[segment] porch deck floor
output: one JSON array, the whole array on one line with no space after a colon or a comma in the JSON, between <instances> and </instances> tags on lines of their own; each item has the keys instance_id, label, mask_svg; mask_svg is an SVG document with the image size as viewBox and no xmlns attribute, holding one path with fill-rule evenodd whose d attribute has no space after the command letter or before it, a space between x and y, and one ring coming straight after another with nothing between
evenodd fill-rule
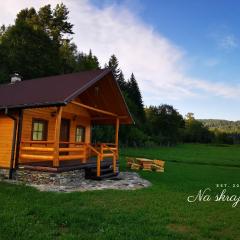
<instances>
[{"instance_id":1,"label":"porch deck floor","mask_svg":"<svg viewBox=\"0 0 240 240\"><path fill-rule=\"evenodd\" d=\"M80 169L91 168L96 167L97 163L96 164L96 159L92 158L93 159L88 159L86 163L82 163L82 161L80 160L64 160L60 161L59 166L60 167L54 167L52 161L30 162L28 163L19 163L19 167L21 168L34 170L39 171L37 170L42 171L59 172L75 170ZM101 162L101 167L106 166L108 166L112 164L112 160L111 158L107 158L102 161Z\"/></svg>"}]
</instances>

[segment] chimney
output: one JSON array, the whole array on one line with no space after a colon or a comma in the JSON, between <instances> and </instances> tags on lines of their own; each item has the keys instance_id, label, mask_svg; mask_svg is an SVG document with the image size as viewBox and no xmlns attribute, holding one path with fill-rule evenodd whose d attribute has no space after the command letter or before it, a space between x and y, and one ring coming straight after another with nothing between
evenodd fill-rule
<instances>
[{"instance_id":1,"label":"chimney","mask_svg":"<svg viewBox=\"0 0 240 240\"><path fill-rule=\"evenodd\" d=\"M14 74L10 75L11 79L11 83L13 84L21 81L22 80L22 76L18 73L15 72Z\"/></svg>"}]
</instances>

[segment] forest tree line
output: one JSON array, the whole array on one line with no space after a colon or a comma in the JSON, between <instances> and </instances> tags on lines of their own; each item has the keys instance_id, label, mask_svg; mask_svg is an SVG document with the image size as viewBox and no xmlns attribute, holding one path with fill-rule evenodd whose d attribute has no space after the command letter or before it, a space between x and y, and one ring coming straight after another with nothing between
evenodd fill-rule
<instances>
[{"instance_id":1,"label":"forest tree line","mask_svg":"<svg viewBox=\"0 0 240 240\"><path fill-rule=\"evenodd\" d=\"M9 26L1 26L0 31L0 83L9 82L9 76L15 72L19 72L26 79L69 73L87 70L101 69L97 56L94 55L91 50L87 53L80 52L72 40L73 30L73 26L68 19L69 12L64 4L58 4L53 8L49 5L44 6L38 10L31 8L21 10L17 15L14 24ZM193 114L189 113L184 117L171 105L163 104L156 106L144 106L141 92L136 78L133 73L127 79L119 66L118 58L113 54L104 67L111 68L126 101L135 123L134 125L125 125L120 127L119 141L122 146L144 146L165 145L170 146L180 142L194 142L207 143L211 142L224 143L235 143L239 141L239 136L237 132L210 131L207 124L203 121L199 121L195 119ZM113 141L114 135L114 130L113 126L93 126L92 142L96 142L100 141L107 142Z\"/></svg>"}]
</instances>

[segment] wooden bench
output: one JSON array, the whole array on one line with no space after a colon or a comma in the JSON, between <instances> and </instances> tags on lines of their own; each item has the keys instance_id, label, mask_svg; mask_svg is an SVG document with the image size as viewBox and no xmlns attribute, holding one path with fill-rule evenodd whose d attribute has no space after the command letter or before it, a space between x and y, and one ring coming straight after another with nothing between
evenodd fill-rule
<instances>
[{"instance_id":1,"label":"wooden bench","mask_svg":"<svg viewBox=\"0 0 240 240\"><path fill-rule=\"evenodd\" d=\"M152 167L152 169L156 171L157 172L164 172L165 161L161 160L153 160Z\"/></svg>"},{"instance_id":2,"label":"wooden bench","mask_svg":"<svg viewBox=\"0 0 240 240\"><path fill-rule=\"evenodd\" d=\"M140 170L141 166L140 164L136 163L132 163L131 168L133 170Z\"/></svg>"},{"instance_id":3,"label":"wooden bench","mask_svg":"<svg viewBox=\"0 0 240 240\"><path fill-rule=\"evenodd\" d=\"M130 157L126 157L127 165L127 167L131 168L132 164L136 162L135 159L136 158Z\"/></svg>"},{"instance_id":4,"label":"wooden bench","mask_svg":"<svg viewBox=\"0 0 240 240\"><path fill-rule=\"evenodd\" d=\"M161 160L153 160L144 158L140 158L126 157L127 163L127 167L131 168L133 170L139 170L141 169L145 171L150 171L155 170L157 172L164 172L165 161Z\"/></svg>"}]
</instances>

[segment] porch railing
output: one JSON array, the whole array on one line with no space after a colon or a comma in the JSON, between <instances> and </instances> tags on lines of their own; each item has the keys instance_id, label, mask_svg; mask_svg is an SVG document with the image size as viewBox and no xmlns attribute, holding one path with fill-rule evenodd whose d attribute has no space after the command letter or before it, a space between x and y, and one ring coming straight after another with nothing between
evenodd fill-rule
<instances>
[{"instance_id":1,"label":"porch railing","mask_svg":"<svg viewBox=\"0 0 240 240\"><path fill-rule=\"evenodd\" d=\"M33 161L39 160L37 161L50 161L54 159L54 142L52 141L22 141L20 147L20 156L19 163Z\"/></svg>"},{"instance_id":2,"label":"porch railing","mask_svg":"<svg viewBox=\"0 0 240 240\"><path fill-rule=\"evenodd\" d=\"M58 161L69 160L79 160L83 163L85 163L93 156L97 156L97 176L100 176L101 168L101 161L107 158L112 158L113 171L116 172L116 163L118 156L118 149L116 145L112 143L103 143L92 145L87 143L67 142L60 142L60 146L64 144L68 147L59 147ZM37 162L40 161L55 161L55 154L54 141L22 141L20 147L20 156L19 163L25 163L33 161Z\"/></svg>"}]
</instances>

